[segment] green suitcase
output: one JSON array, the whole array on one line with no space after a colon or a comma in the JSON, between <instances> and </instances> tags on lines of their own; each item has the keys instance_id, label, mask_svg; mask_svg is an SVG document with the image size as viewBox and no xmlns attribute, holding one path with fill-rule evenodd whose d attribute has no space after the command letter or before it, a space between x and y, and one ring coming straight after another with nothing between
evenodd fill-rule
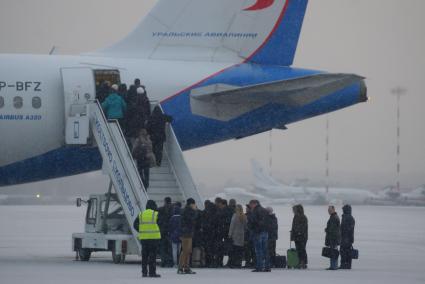
<instances>
[{"instance_id":1,"label":"green suitcase","mask_svg":"<svg viewBox=\"0 0 425 284\"><path fill-rule=\"evenodd\" d=\"M290 269L294 268L298 268L299 264L299 259L298 254L296 250L297 249L292 248L290 242L290 249L287 250L287 268Z\"/></svg>"}]
</instances>

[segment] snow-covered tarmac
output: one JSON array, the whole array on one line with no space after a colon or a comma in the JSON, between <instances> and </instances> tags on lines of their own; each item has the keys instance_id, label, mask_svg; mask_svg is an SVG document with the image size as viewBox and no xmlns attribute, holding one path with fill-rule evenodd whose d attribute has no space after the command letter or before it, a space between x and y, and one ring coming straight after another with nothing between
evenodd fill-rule
<instances>
[{"instance_id":1,"label":"snow-covered tarmac","mask_svg":"<svg viewBox=\"0 0 425 284\"><path fill-rule=\"evenodd\" d=\"M67 206L48 206L44 207L28 206L0 206L0 284L19 283L33 284L44 283L129 283L208 283L324 283L425 283L425 208L387 207L354 207L353 211L357 222L355 246L360 252L360 260L353 262L353 271L325 271L328 261L320 256L324 240L324 228L328 217L326 206L314 206L306 207L306 213L309 219L309 240L308 244L309 270L303 271L275 270L271 273L252 273L248 270L210 269L197 269L197 275L177 275L175 269L159 269L162 279L141 279L139 263L137 257L131 258L129 263L122 265L112 264L110 253L98 253L87 263L74 261L75 256L71 249L71 233L83 231L84 209ZM275 207L279 220L279 233L278 252L284 254L289 245L289 233L292 216L290 206Z\"/></svg>"}]
</instances>

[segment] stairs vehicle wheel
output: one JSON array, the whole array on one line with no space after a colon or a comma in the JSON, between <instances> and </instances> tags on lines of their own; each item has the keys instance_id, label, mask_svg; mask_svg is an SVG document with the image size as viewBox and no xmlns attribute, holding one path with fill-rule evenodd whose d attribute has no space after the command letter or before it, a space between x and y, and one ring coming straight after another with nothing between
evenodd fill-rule
<instances>
[{"instance_id":1,"label":"stairs vehicle wheel","mask_svg":"<svg viewBox=\"0 0 425 284\"><path fill-rule=\"evenodd\" d=\"M123 254L117 254L115 250L116 249L112 250L112 258L114 263L117 264L124 263L125 261L125 256L127 255Z\"/></svg>"},{"instance_id":2,"label":"stairs vehicle wheel","mask_svg":"<svg viewBox=\"0 0 425 284\"><path fill-rule=\"evenodd\" d=\"M80 248L78 251L79 257L81 261L88 261L90 260L91 252L89 249L84 248Z\"/></svg>"}]
</instances>

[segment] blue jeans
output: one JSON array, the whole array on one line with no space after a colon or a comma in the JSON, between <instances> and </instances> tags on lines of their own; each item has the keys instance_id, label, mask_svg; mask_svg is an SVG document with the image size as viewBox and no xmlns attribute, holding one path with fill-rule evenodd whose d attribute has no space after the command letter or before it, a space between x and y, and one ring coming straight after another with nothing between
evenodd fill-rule
<instances>
[{"instance_id":1,"label":"blue jeans","mask_svg":"<svg viewBox=\"0 0 425 284\"><path fill-rule=\"evenodd\" d=\"M178 264L181 248L181 243L174 243L173 241L172 246L173 261L175 266L178 266Z\"/></svg>"},{"instance_id":2,"label":"blue jeans","mask_svg":"<svg viewBox=\"0 0 425 284\"><path fill-rule=\"evenodd\" d=\"M333 269L337 269L338 267L338 257L336 258L330 258L330 268ZM332 247L330 248L337 249L336 245L335 247Z\"/></svg>"},{"instance_id":3,"label":"blue jeans","mask_svg":"<svg viewBox=\"0 0 425 284\"><path fill-rule=\"evenodd\" d=\"M270 257L268 251L268 233L266 232L262 232L260 233L255 235L253 239L256 256L256 269L259 270L270 269Z\"/></svg>"}]
</instances>

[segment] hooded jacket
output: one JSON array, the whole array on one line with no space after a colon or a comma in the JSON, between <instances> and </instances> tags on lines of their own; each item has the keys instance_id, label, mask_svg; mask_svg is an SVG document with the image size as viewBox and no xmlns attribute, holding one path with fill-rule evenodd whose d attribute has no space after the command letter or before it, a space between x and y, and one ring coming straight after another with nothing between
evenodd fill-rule
<instances>
[{"instance_id":1,"label":"hooded jacket","mask_svg":"<svg viewBox=\"0 0 425 284\"><path fill-rule=\"evenodd\" d=\"M115 93L111 93L105 100L102 104L102 107L108 119L122 119L124 116L125 110L126 112L127 105L123 98L117 94Z\"/></svg>"},{"instance_id":2,"label":"hooded jacket","mask_svg":"<svg viewBox=\"0 0 425 284\"><path fill-rule=\"evenodd\" d=\"M352 215L352 209L350 205L345 205L343 208L343 212L341 224L341 246L347 247L351 247L354 242L354 236L355 220Z\"/></svg>"},{"instance_id":3,"label":"hooded jacket","mask_svg":"<svg viewBox=\"0 0 425 284\"><path fill-rule=\"evenodd\" d=\"M291 241L300 242L307 242L308 238L308 220L304 213L303 207L299 205L298 205L294 207L295 214L293 218L291 233Z\"/></svg>"},{"instance_id":4,"label":"hooded jacket","mask_svg":"<svg viewBox=\"0 0 425 284\"><path fill-rule=\"evenodd\" d=\"M268 214L267 217L267 227L269 236L269 240L274 240L275 242L278 238L278 222L277 218L275 214Z\"/></svg>"},{"instance_id":5,"label":"hooded jacket","mask_svg":"<svg viewBox=\"0 0 425 284\"><path fill-rule=\"evenodd\" d=\"M172 117L167 115L163 114L159 106L155 107L153 112L147 123L147 130L152 140L153 141L162 143L166 141L166 133L165 131L167 122L170 123L173 121Z\"/></svg>"}]
</instances>

